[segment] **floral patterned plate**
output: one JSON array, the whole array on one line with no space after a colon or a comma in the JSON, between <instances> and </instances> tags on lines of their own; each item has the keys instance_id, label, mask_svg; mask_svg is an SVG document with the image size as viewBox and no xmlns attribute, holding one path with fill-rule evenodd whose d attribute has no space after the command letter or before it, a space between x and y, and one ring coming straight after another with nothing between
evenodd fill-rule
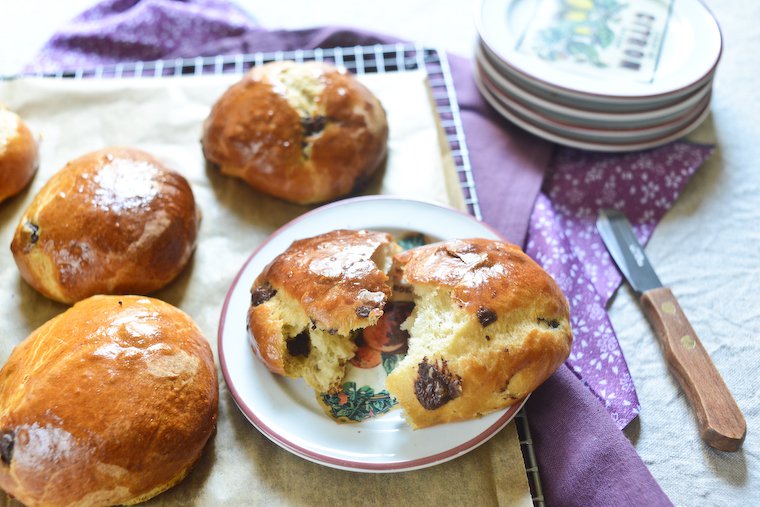
<instances>
[{"instance_id":1,"label":"floral patterned plate","mask_svg":"<svg viewBox=\"0 0 760 507\"><path fill-rule=\"evenodd\" d=\"M249 421L268 438L283 448L305 459L334 468L366 472L395 472L424 468L456 458L484 443L508 423L525 403L473 420L414 430L405 422L400 409L391 410L379 417L372 417L359 423L340 424L326 414L312 390L300 379L291 379L272 374L254 355L248 343L245 326L252 282L264 267L295 240L342 228L382 230L398 236L415 231L435 240L474 237L500 238L494 230L470 216L455 210L431 203L390 197L373 196L349 199L326 205L303 215L274 232L247 260L233 282L225 300L220 320L218 339L219 358L224 378L237 405ZM377 404L376 395L361 387L350 386L342 395L336 395L334 406L361 398L369 404Z\"/></svg>"},{"instance_id":2,"label":"floral patterned plate","mask_svg":"<svg viewBox=\"0 0 760 507\"><path fill-rule=\"evenodd\" d=\"M573 97L602 104L631 103L655 105L654 99L666 100L687 94L711 79L722 53L722 38L717 22L708 9L698 0L481 0L477 8L475 19L482 43L498 58L505 73L526 81L532 86L566 97Z\"/></svg>"}]
</instances>

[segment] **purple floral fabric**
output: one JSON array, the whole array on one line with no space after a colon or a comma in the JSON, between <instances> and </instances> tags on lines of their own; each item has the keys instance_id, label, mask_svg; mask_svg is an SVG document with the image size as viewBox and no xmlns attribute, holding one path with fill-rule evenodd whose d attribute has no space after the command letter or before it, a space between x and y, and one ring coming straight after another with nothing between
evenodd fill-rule
<instances>
[{"instance_id":1,"label":"purple floral fabric","mask_svg":"<svg viewBox=\"0 0 760 507\"><path fill-rule=\"evenodd\" d=\"M595 225L599 209L614 208L626 213L640 242L646 243L658 222L672 205L691 176L712 152L712 147L680 141L652 150L626 154L614 155L563 148L557 150L542 192L538 197L531 216L526 251L552 275L568 298L571 309L571 321L575 339L567 365L591 390L602 403L620 428L624 427L638 414L640 406L630 374L614 331L605 310L605 305L621 282L621 275L604 246Z\"/></svg>"}]
</instances>

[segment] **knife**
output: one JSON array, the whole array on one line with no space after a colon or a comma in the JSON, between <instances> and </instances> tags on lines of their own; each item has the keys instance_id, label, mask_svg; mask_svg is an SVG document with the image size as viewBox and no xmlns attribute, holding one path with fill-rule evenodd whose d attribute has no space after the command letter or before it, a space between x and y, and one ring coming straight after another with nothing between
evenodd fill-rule
<instances>
[{"instance_id":1,"label":"knife","mask_svg":"<svg viewBox=\"0 0 760 507\"><path fill-rule=\"evenodd\" d=\"M644 311L658 338L670 369L684 391L696 414L702 439L711 447L724 451L736 451L742 446L746 433L746 423L742 413L670 289L663 286L635 236L629 222L623 213L615 210L601 210L597 222L597 227L607 249L622 273L639 297Z\"/></svg>"}]
</instances>

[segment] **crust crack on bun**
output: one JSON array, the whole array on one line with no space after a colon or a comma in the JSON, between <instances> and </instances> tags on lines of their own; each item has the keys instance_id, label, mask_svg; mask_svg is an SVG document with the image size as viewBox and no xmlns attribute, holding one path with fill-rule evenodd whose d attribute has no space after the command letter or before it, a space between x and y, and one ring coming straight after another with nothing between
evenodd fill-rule
<instances>
[{"instance_id":1,"label":"crust crack on bun","mask_svg":"<svg viewBox=\"0 0 760 507\"><path fill-rule=\"evenodd\" d=\"M274 62L253 68L243 79L228 89L215 104L205 123L202 144L204 156L224 174L242 179L253 188L288 201L305 204L327 201L347 194L367 180L379 169L387 151L388 126L384 109L376 97L362 84L351 75L328 64L314 62L300 63Z\"/></svg>"},{"instance_id":2,"label":"crust crack on bun","mask_svg":"<svg viewBox=\"0 0 760 507\"><path fill-rule=\"evenodd\" d=\"M138 503L151 498L181 481L200 457L215 428L218 408L218 381L211 348L191 318L177 308L155 299L135 296L95 296L82 301L41 326L16 348L0 371L0 487L26 505L72 506L77 505L100 506Z\"/></svg>"}]
</instances>

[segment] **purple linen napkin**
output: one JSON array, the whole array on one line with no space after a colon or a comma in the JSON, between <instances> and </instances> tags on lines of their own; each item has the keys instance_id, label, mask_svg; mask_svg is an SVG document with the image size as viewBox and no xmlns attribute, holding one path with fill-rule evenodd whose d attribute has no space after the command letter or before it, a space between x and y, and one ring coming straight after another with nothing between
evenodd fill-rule
<instances>
[{"instance_id":1,"label":"purple linen napkin","mask_svg":"<svg viewBox=\"0 0 760 507\"><path fill-rule=\"evenodd\" d=\"M624 211L632 223L639 241L646 244L656 225L671 206L691 176L710 154L713 148L684 141L678 141L652 150L614 155L563 148L558 149L532 213L525 250L552 275L569 299L575 341L566 365L586 384L602 403L620 428L624 427L639 413L639 404L629 371L605 309L606 304L621 282L621 275L605 248L595 226L598 210L605 208L614 208Z\"/></svg>"},{"instance_id":2,"label":"purple linen napkin","mask_svg":"<svg viewBox=\"0 0 760 507\"><path fill-rule=\"evenodd\" d=\"M542 479L542 486L547 505L580 506L651 506L672 505L653 478L630 443L605 412L604 408L574 376L568 368L561 368L532 395L528 405L534 446L537 452ZM562 392L561 403L557 399L556 392Z\"/></svg>"},{"instance_id":3,"label":"purple linen napkin","mask_svg":"<svg viewBox=\"0 0 760 507\"><path fill-rule=\"evenodd\" d=\"M482 100L471 78L471 61L449 57L484 218L514 242L519 243L557 279L570 300L576 339L568 367L559 371L530 398L529 413L548 504L571 505L626 505L635 498L657 506L669 502L620 430L637 414L638 404L628 371L603 307L621 280L596 236L593 226L598 208L613 205L627 212L643 242L711 149L679 141L653 151L626 155L609 155L559 148L553 158L554 145L524 132L498 117ZM124 61L322 47L362 45L395 41L383 36L345 29L327 28L296 31L270 31L259 28L238 9L220 0L173 1L169 0L106 0L83 14L55 35L28 69L49 71ZM603 415L605 406L615 420ZM543 193L539 193L546 172Z\"/></svg>"},{"instance_id":4,"label":"purple linen napkin","mask_svg":"<svg viewBox=\"0 0 760 507\"><path fill-rule=\"evenodd\" d=\"M256 26L247 13L235 5L225 0L177 1L173 0L106 0L83 12L49 40L31 65L27 66L28 72L51 71L86 68L101 64L141 60L149 61L164 58L170 54L176 54L197 56L196 47L203 42L241 36Z\"/></svg>"}]
</instances>

